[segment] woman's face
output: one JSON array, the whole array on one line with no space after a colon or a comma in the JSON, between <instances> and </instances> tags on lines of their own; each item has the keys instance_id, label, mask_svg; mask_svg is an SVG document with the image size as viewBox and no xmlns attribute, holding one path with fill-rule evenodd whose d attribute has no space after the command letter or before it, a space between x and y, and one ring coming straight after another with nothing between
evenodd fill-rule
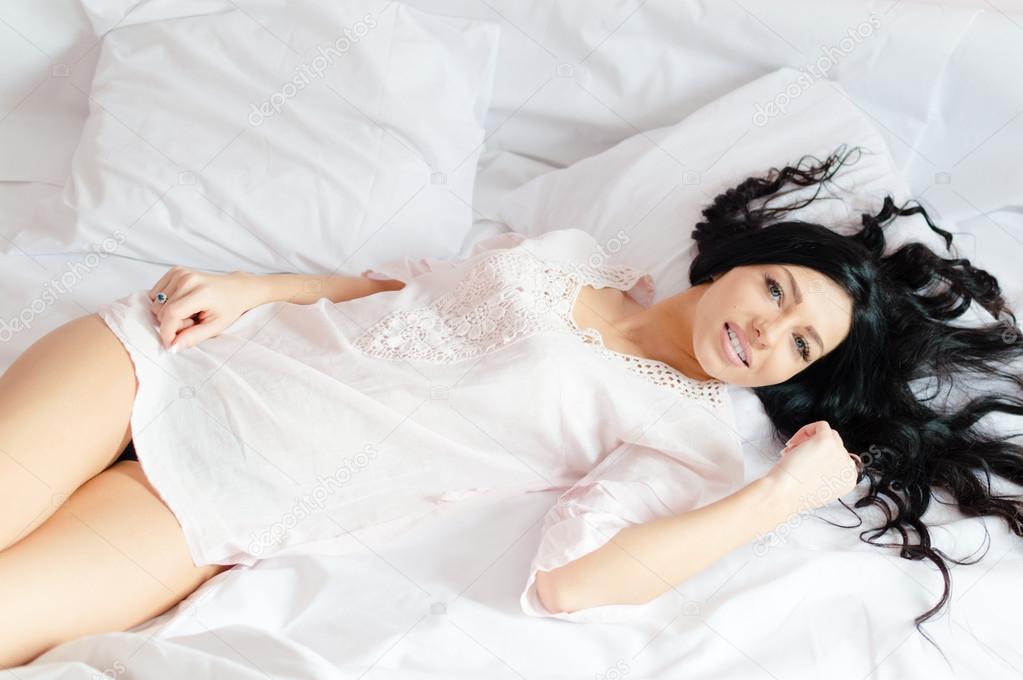
<instances>
[{"instance_id":1,"label":"woman's face","mask_svg":"<svg viewBox=\"0 0 1023 680\"><path fill-rule=\"evenodd\" d=\"M833 350L845 339L851 327L852 300L844 290L829 278L810 268L794 265L767 264L736 267L714 279L697 303L693 329L694 354L708 375L728 383L748 387L766 386L783 382ZM738 344L744 362L733 351L732 346Z\"/></svg>"}]
</instances>

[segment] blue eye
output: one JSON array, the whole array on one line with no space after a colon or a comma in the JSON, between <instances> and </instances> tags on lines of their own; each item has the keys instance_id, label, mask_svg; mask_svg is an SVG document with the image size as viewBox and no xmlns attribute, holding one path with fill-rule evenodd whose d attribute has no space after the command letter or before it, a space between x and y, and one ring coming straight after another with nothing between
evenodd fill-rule
<instances>
[{"instance_id":1,"label":"blue eye","mask_svg":"<svg viewBox=\"0 0 1023 680\"><path fill-rule=\"evenodd\" d=\"M769 276L765 275L765 280L769 293L775 288L778 292L778 297L774 298L773 291L771 294L773 299L778 300L779 308L784 298L784 291L776 280ZM796 335L797 342L796 344L797 350L805 362L809 363L811 351L808 343L802 336Z\"/></svg>"},{"instance_id":2,"label":"blue eye","mask_svg":"<svg viewBox=\"0 0 1023 680\"><path fill-rule=\"evenodd\" d=\"M804 361L809 362L810 356L810 350L809 346L803 338L802 336L795 336L797 339L797 346L800 346L799 353L803 357ZM803 345L799 345L800 342Z\"/></svg>"}]
</instances>

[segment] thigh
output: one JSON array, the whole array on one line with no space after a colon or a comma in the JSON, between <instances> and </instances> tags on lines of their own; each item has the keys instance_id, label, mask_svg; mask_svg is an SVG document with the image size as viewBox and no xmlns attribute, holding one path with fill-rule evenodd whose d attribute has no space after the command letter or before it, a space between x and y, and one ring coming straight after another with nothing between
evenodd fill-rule
<instances>
[{"instance_id":1,"label":"thigh","mask_svg":"<svg viewBox=\"0 0 1023 680\"><path fill-rule=\"evenodd\" d=\"M23 540L0 554L0 667L25 663L56 644L91 633L123 631L167 610L226 567L220 565L196 566L192 561L178 522L144 477L138 462L120 462L84 484L49 520Z\"/></svg>"},{"instance_id":2,"label":"thigh","mask_svg":"<svg viewBox=\"0 0 1023 680\"><path fill-rule=\"evenodd\" d=\"M126 349L98 315L90 314L66 323L34 342L0 377L0 550L39 526L80 484L110 466L131 439L130 417L137 387L134 369Z\"/></svg>"}]
</instances>

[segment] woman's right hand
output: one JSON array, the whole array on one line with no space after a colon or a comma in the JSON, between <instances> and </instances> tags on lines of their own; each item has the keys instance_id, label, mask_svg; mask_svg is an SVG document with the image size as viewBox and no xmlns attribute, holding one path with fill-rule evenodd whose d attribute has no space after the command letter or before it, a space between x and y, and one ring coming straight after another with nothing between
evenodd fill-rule
<instances>
[{"instance_id":1,"label":"woman's right hand","mask_svg":"<svg viewBox=\"0 0 1023 680\"><path fill-rule=\"evenodd\" d=\"M781 460L776 463L766 476L772 479L782 498L795 504L794 509L799 512L827 505L855 488L859 471L856 458L846 450L839 434L824 420L807 424L795 433L783 451Z\"/></svg>"},{"instance_id":2,"label":"woman's right hand","mask_svg":"<svg viewBox=\"0 0 1023 680\"><path fill-rule=\"evenodd\" d=\"M149 291L154 321L164 347L173 351L193 346L222 332L249 309L260 304L251 275L244 272L236 271L226 274L216 274L191 270L180 266L174 266L165 273ZM163 302L156 301L156 295L162 291L168 298Z\"/></svg>"}]
</instances>

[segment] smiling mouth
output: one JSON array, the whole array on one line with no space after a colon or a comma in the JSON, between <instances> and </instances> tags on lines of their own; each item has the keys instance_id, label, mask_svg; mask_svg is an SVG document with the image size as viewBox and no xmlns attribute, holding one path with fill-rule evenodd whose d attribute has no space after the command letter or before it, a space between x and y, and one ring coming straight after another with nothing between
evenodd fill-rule
<instances>
[{"instance_id":1,"label":"smiling mouth","mask_svg":"<svg viewBox=\"0 0 1023 680\"><path fill-rule=\"evenodd\" d=\"M749 366L749 359L742 344L737 335L732 329L730 324L726 323L725 328L730 344L731 349L743 364L748 368Z\"/></svg>"}]
</instances>

